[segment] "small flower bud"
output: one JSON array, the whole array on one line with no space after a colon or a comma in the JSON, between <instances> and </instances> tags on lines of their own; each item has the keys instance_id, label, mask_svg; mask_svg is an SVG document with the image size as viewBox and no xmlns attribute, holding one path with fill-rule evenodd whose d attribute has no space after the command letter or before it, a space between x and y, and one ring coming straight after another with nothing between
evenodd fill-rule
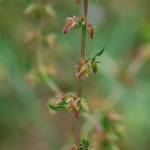
<instances>
[{"instance_id":1,"label":"small flower bud","mask_svg":"<svg viewBox=\"0 0 150 150\"><path fill-rule=\"evenodd\" d=\"M95 35L95 30L93 25L91 25L93 24L89 22L87 23L87 27L88 33L90 38L93 39Z\"/></svg>"},{"instance_id":2,"label":"small flower bud","mask_svg":"<svg viewBox=\"0 0 150 150\"><path fill-rule=\"evenodd\" d=\"M66 21L66 23L63 30L64 34L68 33L71 29L73 29L77 26L77 22L75 18L75 17L71 18L68 18Z\"/></svg>"},{"instance_id":3,"label":"small flower bud","mask_svg":"<svg viewBox=\"0 0 150 150\"><path fill-rule=\"evenodd\" d=\"M68 33L70 30L78 28L83 25L84 21L85 23L85 18L82 16L72 16L74 17L69 17L66 21L66 23L63 30L64 34Z\"/></svg>"}]
</instances>

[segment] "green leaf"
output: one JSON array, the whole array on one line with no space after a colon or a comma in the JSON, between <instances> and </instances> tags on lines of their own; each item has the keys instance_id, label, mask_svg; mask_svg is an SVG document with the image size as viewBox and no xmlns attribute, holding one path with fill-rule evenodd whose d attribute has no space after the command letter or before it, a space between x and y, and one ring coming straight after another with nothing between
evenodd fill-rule
<instances>
[{"instance_id":1,"label":"green leaf","mask_svg":"<svg viewBox=\"0 0 150 150\"><path fill-rule=\"evenodd\" d=\"M79 150L88 150L88 149L90 145L88 140L82 140L81 144L80 145Z\"/></svg>"},{"instance_id":2,"label":"green leaf","mask_svg":"<svg viewBox=\"0 0 150 150\"><path fill-rule=\"evenodd\" d=\"M53 110L54 111L67 110L69 107L67 103L65 102L62 103L57 105L49 104L49 108Z\"/></svg>"},{"instance_id":3,"label":"green leaf","mask_svg":"<svg viewBox=\"0 0 150 150\"><path fill-rule=\"evenodd\" d=\"M82 145L85 147L89 147L89 141L87 140L82 140Z\"/></svg>"},{"instance_id":4,"label":"green leaf","mask_svg":"<svg viewBox=\"0 0 150 150\"><path fill-rule=\"evenodd\" d=\"M96 57L100 56L104 53L105 47L105 45L102 49L93 56L92 61L95 61L96 59Z\"/></svg>"}]
</instances>

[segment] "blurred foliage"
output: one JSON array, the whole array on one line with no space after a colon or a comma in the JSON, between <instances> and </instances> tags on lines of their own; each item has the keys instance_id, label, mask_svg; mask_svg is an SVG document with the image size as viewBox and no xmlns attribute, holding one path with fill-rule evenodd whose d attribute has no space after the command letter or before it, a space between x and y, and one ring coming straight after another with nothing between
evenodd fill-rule
<instances>
[{"instance_id":1,"label":"blurred foliage","mask_svg":"<svg viewBox=\"0 0 150 150\"><path fill-rule=\"evenodd\" d=\"M33 2L37 2L39 0L0 0L0 150L68 150L73 144L73 116L65 112L60 114L52 115L49 113L48 106L49 100L53 98L56 92L60 90L63 92L73 91L76 89L75 70L76 63L78 60L80 45L80 32L74 32L64 36L62 32L66 17L75 15L74 12L78 15L81 11L81 6L75 6L73 0L48 0L55 12L55 17L47 19L48 23L42 32L45 38L42 37L42 46L40 56L43 64L39 67L38 63L36 41L31 44L26 43L27 37L31 36L37 28L38 22L34 19L29 17L24 14L25 9ZM111 139L117 142L120 150L149 150L150 146L149 142L150 136L150 125L149 116L150 112L149 108L150 102L150 71L149 67L150 63L150 25L149 0L137 0L127 1L114 0L110 1L100 0L90 0L89 17L96 27L96 38L91 41L87 38L87 57L90 57L103 47L106 42L105 54L101 56L102 65L98 65L99 72L84 82L84 94L89 101L91 108L92 117L98 120L99 125L103 124L103 128L111 135ZM89 116L85 116L84 124L82 128L84 138L92 139L91 145L96 148L100 146L100 142L99 132L96 132L95 125ZM109 115L115 113L116 115L112 117L116 117L121 114L121 121L113 129L109 127ZM118 131L122 133L123 137L118 142ZM114 144L112 150L117 150ZM117 138L116 135L116 127L117 129ZM48 9L48 12L53 11Z\"/></svg>"}]
</instances>

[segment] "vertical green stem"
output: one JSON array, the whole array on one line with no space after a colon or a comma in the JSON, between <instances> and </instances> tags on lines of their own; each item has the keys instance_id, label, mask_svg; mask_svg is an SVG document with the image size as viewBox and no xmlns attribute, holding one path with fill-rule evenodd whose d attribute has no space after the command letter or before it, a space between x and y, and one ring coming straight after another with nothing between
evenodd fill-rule
<instances>
[{"instance_id":1,"label":"vertical green stem","mask_svg":"<svg viewBox=\"0 0 150 150\"><path fill-rule=\"evenodd\" d=\"M81 45L81 49L80 53L82 53L80 55L80 59L83 60L85 56L85 52L86 40L86 25L83 25L82 28L82 32Z\"/></svg>"},{"instance_id":2,"label":"vertical green stem","mask_svg":"<svg viewBox=\"0 0 150 150\"><path fill-rule=\"evenodd\" d=\"M86 41L86 22L85 25L82 26L81 42L80 58L80 61L82 61L85 57ZM74 118L76 119L75 122L75 135L76 145L80 145L80 127L81 129L80 124L80 115L78 118ZM81 97L82 93L82 84L80 79L77 79L77 97ZM87 19L88 7L88 0L84 0L84 14L85 20Z\"/></svg>"}]
</instances>

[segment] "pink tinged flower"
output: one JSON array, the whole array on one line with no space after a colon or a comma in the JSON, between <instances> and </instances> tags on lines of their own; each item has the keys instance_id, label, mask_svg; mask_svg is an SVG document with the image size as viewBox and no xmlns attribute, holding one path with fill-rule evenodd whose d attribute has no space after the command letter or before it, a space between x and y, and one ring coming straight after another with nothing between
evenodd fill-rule
<instances>
[{"instance_id":1,"label":"pink tinged flower","mask_svg":"<svg viewBox=\"0 0 150 150\"><path fill-rule=\"evenodd\" d=\"M91 25L93 24L89 22L87 23L87 27L88 33L90 38L93 39L95 35L95 30L93 25Z\"/></svg>"},{"instance_id":2,"label":"pink tinged flower","mask_svg":"<svg viewBox=\"0 0 150 150\"><path fill-rule=\"evenodd\" d=\"M71 29L73 29L77 26L77 22L75 18L68 18L65 25L63 30L64 34L68 33Z\"/></svg>"},{"instance_id":3,"label":"pink tinged flower","mask_svg":"<svg viewBox=\"0 0 150 150\"><path fill-rule=\"evenodd\" d=\"M79 4L80 2L80 0L75 0L76 4Z\"/></svg>"}]
</instances>

